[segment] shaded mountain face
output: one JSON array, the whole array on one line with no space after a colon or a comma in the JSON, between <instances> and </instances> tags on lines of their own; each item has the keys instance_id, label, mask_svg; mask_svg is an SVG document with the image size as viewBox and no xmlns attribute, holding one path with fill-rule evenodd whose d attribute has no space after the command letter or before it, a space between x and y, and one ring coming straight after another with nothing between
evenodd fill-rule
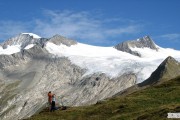
<instances>
[{"instance_id":1,"label":"shaded mountain face","mask_svg":"<svg viewBox=\"0 0 180 120\"><path fill-rule=\"evenodd\" d=\"M180 76L180 63L173 58L173 57L170 56L166 58L158 67L151 75L148 79L138 85L141 86L142 86L154 84L160 82L161 82L175 78L179 76Z\"/></svg>"},{"instance_id":2,"label":"shaded mountain face","mask_svg":"<svg viewBox=\"0 0 180 120\"><path fill-rule=\"evenodd\" d=\"M158 51L158 49L153 41L149 36L145 36L145 37L135 40L131 41L126 41L119 44L115 46L114 47L118 50L132 54L140 57L141 56L140 53L139 53L135 51L131 50L131 48L150 48L150 49Z\"/></svg>"}]
</instances>

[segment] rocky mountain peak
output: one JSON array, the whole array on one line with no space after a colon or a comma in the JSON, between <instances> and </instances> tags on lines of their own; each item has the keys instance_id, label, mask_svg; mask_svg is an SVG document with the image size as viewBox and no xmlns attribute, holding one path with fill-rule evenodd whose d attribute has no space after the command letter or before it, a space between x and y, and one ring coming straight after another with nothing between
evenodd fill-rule
<instances>
[{"instance_id":1,"label":"rocky mountain peak","mask_svg":"<svg viewBox=\"0 0 180 120\"><path fill-rule=\"evenodd\" d=\"M149 85L160 82L166 81L177 77L180 76L180 63L173 58L173 57L170 56L166 58L158 67L151 75L148 79L143 82L138 85L140 86Z\"/></svg>"},{"instance_id":2,"label":"rocky mountain peak","mask_svg":"<svg viewBox=\"0 0 180 120\"><path fill-rule=\"evenodd\" d=\"M145 47L150 48L156 50L158 50L155 44L152 39L148 36L146 36L138 39L137 38L137 42L133 41L135 42L131 42L131 46L132 44L131 48L132 47L144 48Z\"/></svg>"},{"instance_id":3,"label":"rocky mountain peak","mask_svg":"<svg viewBox=\"0 0 180 120\"><path fill-rule=\"evenodd\" d=\"M67 38L60 35L56 35L51 38L47 39L48 38L42 38L35 34L31 33L22 33L18 35L9 39L4 42L0 44L0 47L1 45L3 49L5 49L9 46L18 45L20 46L20 49L24 49L27 46L31 44L38 45L42 47L44 47L44 46L48 40L49 43L50 42L51 42L57 45L63 44L67 46L71 46L72 45L77 44L77 42L73 40L71 40Z\"/></svg>"},{"instance_id":4,"label":"rocky mountain peak","mask_svg":"<svg viewBox=\"0 0 180 120\"><path fill-rule=\"evenodd\" d=\"M1 47L2 45L3 49L6 49L8 45L9 46L16 45L20 45L22 50L24 48L27 46L27 45L32 44L42 43L43 38L40 38L40 37L36 35L31 33L32 34L28 33L30 34L26 33L22 33L18 35L14 37L13 37L2 43L1 42Z\"/></svg>"},{"instance_id":5,"label":"rocky mountain peak","mask_svg":"<svg viewBox=\"0 0 180 120\"><path fill-rule=\"evenodd\" d=\"M33 37L27 34L20 34L16 36L9 39L2 43L1 44L1 45L5 50L9 44L9 46L14 45L19 45L24 41L33 39Z\"/></svg>"},{"instance_id":6,"label":"rocky mountain peak","mask_svg":"<svg viewBox=\"0 0 180 120\"><path fill-rule=\"evenodd\" d=\"M138 56L142 56L137 52L130 49L133 48L148 48L158 51L158 49L153 41L149 36L145 36L145 37L140 38L136 40L126 41L119 44L115 46L116 49L124 52L128 52L128 53Z\"/></svg>"},{"instance_id":7,"label":"rocky mountain peak","mask_svg":"<svg viewBox=\"0 0 180 120\"><path fill-rule=\"evenodd\" d=\"M36 39L41 38L41 37L36 34L32 33L21 33L21 35L28 35L34 38L38 38Z\"/></svg>"},{"instance_id":8,"label":"rocky mountain peak","mask_svg":"<svg viewBox=\"0 0 180 120\"><path fill-rule=\"evenodd\" d=\"M63 44L67 46L71 46L72 45L77 44L77 42L73 40L71 40L67 38L57 34L57 35L54 36L48 40L48 41L53 43L57 45Z\"/></svg>"},{"instance_id":9,"label":"rocky mountain peak","mask_svg":"<svg viewBox=\"0 0 180 120\"><path fill-rule=\"evenodd\" d=\"M174 57L168 56L161 64L161 66L166 66L170 64L174 64L174 63L178 65L179 63L180 65L180 63L173 58Z\"/></svg>"}]
</instances>

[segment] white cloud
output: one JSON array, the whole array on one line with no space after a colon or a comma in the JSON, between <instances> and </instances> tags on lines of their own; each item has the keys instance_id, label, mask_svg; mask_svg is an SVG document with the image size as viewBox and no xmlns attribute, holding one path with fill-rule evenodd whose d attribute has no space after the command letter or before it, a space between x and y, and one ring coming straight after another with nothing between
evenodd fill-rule
<instances>
[{"instance_id":1,"label":"white cloud","mask_svg":"<svg viewBox=\"0 0 180 120\"><path fill-rule=\"evenodd\" d=\"M1 25L0 30L0 39L3 40L4 40L12 36L14 36L22 32L23 32L27 31L27 27L28 28L26 24L21 22L15 21L0 21L0 27Z\"/></svg>"},{"instance_id":2,"label":"white cloud","mask_svg":"<svg viewBox=\"0 0 180 120\"><path fill-rule=\"evenodd\" d=\"M163 40L168 40L173 42L178 43L180 42L180 34L178 33L174 33L170 34L165 34L158 37L165 39Z\"/></svg>"},{"instance_id":3,"label":"white cloud","mask_svg":"<svg viewBox=\"0 0 180 120\"><path fill-rule=\"evenodd\" d=\"M170 39L179 39L180 38L180 34L176 33L172 33L174 34L165 34L160 36L160 37Z\"/></svg>"},{"instance_id":4,"label":"white cloud","mask_svg":"<svg viewBox=\"0 0 180 120\"><path fill-rule=\"evenodd\" d=\"M8 36L15 36L13 35L18 34L21 32L32 32L38 34L43 37L51 37L56 34L59 34L64 36L67 37L79 40L93 44L98 43L100 43L111 42L107 40L114 37L125 35L128 34L136 34L140 32L141 30L141 26L137 23L131 20L124 19L118 18L107 18L105 19L101 17L96 17L100 14L93 14L89 12L82 12L64 11L60 11L44 10L43 18L37 18L33 20L31 20L32 22L30 23L26 21L16 22L18 21L4 22L0 22L1 27L0 29L1 33L0 37L2 38L6 38ZM115 24L112 27L111 24Z\"/></svg>"},{"instance_id":5,"label":"white cloud","mask_svg":"<svg viewBox=\"0 0 180 120\"><path fill-rule=\"evenodd\" d=\"M99 18L99 19L95 17L97 15L93 15L88 12L82 12L62 11L55 11L47 10L45 11L46 13L45 14L48 19L45 20L39 19L36 20L36 26L34 30L37 33L41 34L41 36L51 37L55 34L60 34L66 36L70 38L79 39L86 41L90 41L92 43L100 43L107 42L107 39L109 39L109 37L119 36L125 34L135 34L139 32L140 32L140 25L134 24L112 27L114 28L109 27L108 23L111 21L119 22L118 21L122 22L122 20L118 18L106 19ZM129 24L129 20L128 23L126 24Z\"/></svg>"},{"instance_id":6,"label":"white cloud","mask_svg":"<svg viewBox=\"0 0 180 120\"><path fill-rule=\"evenodd\" d=\"M139 25L135 26L137 25L130 25L132 26L128 26L120 28L108 29L104 32L107 33L109 35L123 34L132 34L140 32L141 31L137 28L141 27Z\"/></svg>"}]
</instances>

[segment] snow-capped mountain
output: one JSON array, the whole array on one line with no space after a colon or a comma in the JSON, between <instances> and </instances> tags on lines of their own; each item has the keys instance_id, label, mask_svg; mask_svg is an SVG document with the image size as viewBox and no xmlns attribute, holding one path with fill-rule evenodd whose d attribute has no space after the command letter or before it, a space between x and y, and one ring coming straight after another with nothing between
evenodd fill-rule
<instances>
[{"instance_id":1,"label":"snow-capped mountain","mask_svg":"<svg viewBox=\"0 0 180 120\"><path fill-rule=\"evenodd\" d=\"M180 51L162 48L155 44L150 37L146 37L133 41L120 44L113 47L102 47L83 44L66 38L57 34L51 38L42 38L32 33L22 33L8 40L1 44L0 51L0 119L8 120L25 118L32 115L44 106L47 101L47 92L51 91L55 93L57 97L57 101L59 102L60 96L65 105L74 106L93 104L100 100L110 97L119 92L133 85L141 82L148 78L151 74L167 56L171 56L180 61ZM132 50L129 52L121 49L121 48ZM135 56L132 52L137 53Z\"/></svg>"},{"instance_id":2,"label":"snow-capped mountain","mask_svg":"<svg viewBox=\"0 0 180 120\"><path fill-rule=\"evenodd\" d=\"M31 48L34 44L38 44L42 46L43 46L46 41L46 39L44 39L35 34L31 33L22 33L18 35L9 39L4 42L0 44L0 54L10 54L8 55L19 52L23 49L27 49Z\"/></svg>"},{"instance_id":3,"label":"snow-capped mountain","mask_svg":"<svg viewBox=\"0 0 180 120\"><path fill-rule=\"evenodd\" d=\"M154 42L153 41L149 36L145 36L145 37L137 39L138 40L126 41L121 43L115 46L116 49L122 51L127 52L134 55L139 56L141 56L141 54L137 52L132 50L131 48L147 48L158 51L158 49Z\"/></svg>"}]
</instances>

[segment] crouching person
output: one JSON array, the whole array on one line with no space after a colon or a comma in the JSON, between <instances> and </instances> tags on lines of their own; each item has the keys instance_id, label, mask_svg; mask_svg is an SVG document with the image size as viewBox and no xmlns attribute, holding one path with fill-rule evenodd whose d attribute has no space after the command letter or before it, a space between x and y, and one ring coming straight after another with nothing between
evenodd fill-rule
<instances>
[{"instance_id":1,"label":"crouching person","mask_svg":"<svg viewBox=\"0 0 180 120\"><path fill-rule=\"evenodd\" d=\"M51 110L50 111L52 112L58 109L56 106L55 95L52 95Z\"/></svg>"}]
</instances>

